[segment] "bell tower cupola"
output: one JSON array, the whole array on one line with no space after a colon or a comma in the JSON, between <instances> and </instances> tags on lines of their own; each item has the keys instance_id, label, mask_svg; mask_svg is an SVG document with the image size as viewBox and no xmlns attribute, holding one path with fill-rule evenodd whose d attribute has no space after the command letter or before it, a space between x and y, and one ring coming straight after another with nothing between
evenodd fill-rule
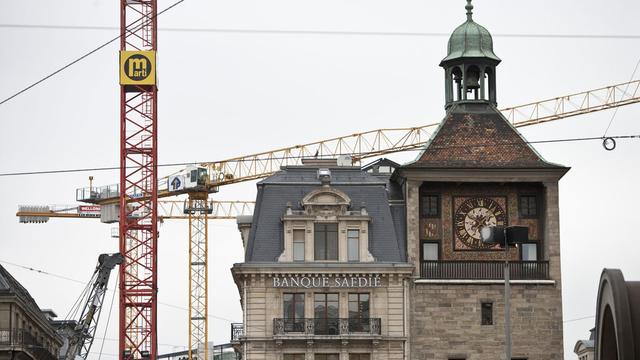
<instances>
[{"instance_id":1,"label":"bell tower cupola","mask_svg":"<svg viewBox=\"0 0 640 360\"><path fill-rule=\"evenodd\" d=\"M439 65L445 69L445 96L446 100L445 109L449 109L454 103L485 103L497 106L496 95L496 79L495 68L502 61L493 51L493 43L491 35L488 30L474 21L472 17L473 6L471 0L467 0L466 10L467 20L453 31L448 42L448 54Z\"/></svg>"}]
</instances>

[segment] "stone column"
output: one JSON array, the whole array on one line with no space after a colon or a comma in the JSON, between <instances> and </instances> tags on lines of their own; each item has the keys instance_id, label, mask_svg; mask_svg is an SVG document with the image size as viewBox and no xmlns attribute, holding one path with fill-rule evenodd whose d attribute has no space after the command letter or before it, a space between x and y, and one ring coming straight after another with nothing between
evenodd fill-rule
<instances>
[{"instance_id":1,"label":"stone column","mask_svg":"<svg viewBox=\"0 0 640 360\"><path fill-rule=\"evenodd\" d=\"M419 255L420 257L419 244L419 190L421 182L414 180L407 180L405 197L406 201L407 237L407 251L408 261L416 267L414 274L419 274L420 268L420 262Z\"/></svg>"},{"instance_id":2,"label":"stone column","mask_svg":"<svg viewBox=\"0 0 640 360\"><path fill-rule=\"evenodd\" d=\"M349 347L349 343L347 340L343 340L341 341L340 356L340 360L349 360L349 352L348 354Z\"/></svg>"},{"instance_id":3,"label":"stone column","mask_svg":"<svg viewBox=\"0 0 640 360\"><path fill-rule=\"evenodd\" d=\"M549 262L549 270L551 279L555 280L557 288L561 289L560 235L559 230L559 207L558 182L544 182L545 192L545 211L544 234L544 251L545 257Z\"/></svg>"},{"instance_id":4,"label":"stone column","mask_svg":"<svg viewBox=\"0 0 640 360\"><path fill-rule=\"evenodd\" d=\"M305 358L305 360L314 360L314 352L313 354L314 346L314 341L312 340L308 340L307 343Z\"/></svg>"}]
</instances>

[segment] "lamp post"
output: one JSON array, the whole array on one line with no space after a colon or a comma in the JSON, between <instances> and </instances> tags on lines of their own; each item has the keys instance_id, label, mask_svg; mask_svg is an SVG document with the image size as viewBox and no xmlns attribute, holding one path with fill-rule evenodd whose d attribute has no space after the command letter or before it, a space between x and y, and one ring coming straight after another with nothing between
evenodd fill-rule
<instances>
[{"instance_id":1,"label":"lamp post","mask_svg":"<svg viewBox=\"0 0 640 360\"><path fill-rule=\"evenodd\" d=\"M504 280L504 289L505 313L504 317L505 329L505 360L511 360L511 335L510 312L510 275L508 251L509 247L521 243L528 241L528 227L522 226L499 227L495 226L481 228L481 238L484 244L497 244L505 249Z\"/></svg>"}]
</instances>

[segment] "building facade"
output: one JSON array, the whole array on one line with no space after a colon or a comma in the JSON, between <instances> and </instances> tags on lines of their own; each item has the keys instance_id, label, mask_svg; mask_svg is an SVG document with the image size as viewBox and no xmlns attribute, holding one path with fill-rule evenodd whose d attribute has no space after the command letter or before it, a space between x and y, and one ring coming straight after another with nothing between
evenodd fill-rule
<instances>
[{"instance_id":1,"label":"building facade","mask_svg":"<svg viewBox=\"0 0 640 360\"><path fill-rule=\"evenodd\" d=\"M56 316L51 310L41 310L28 292L4 267L0 265L0 360L7 360L11 359L22 360L36 359L41 360L57 360L60 348L63 344L63 340L56 332L50 321Z\"/></svg>"},{"instance_id":2,"label":"building facade","mask_svg":"<svg viewBox=\"0 0 640 360\"><path fill-rule=\"evenodd\" d=\"M496 68L501 60L494 52L490 33L473 20L471 1L467 5L467 20L452 33L448 45L448 53L440 65L445 71L445 117L416 160L397 169L395 176L403 184L406 202L408 261L413 264L416 277L411 286L410 359L456 359L479 360L505 358L504 263L508 259L511 282L511 327L512 359L544 360L563 359L562 315L558 199L558 180L567 172L568 168L545 161L526 141L497 109L496 82ZM505 226L526 225L529 233L528 241L513 248L483 244L479 231L486 226Z\"/></svg>"},{"instance_id":3,"label":"building facade","mask_svg":"<svg viewBox=\"0 0 640 360\"><path fill-rule=\"evenodd\" d=\"M595 345L594 347L595 339L595 328L590 329L590 336L588 340L578 340L574 347L574 352L577 356L578 360L595 360Z\"/></svg>"},{"instance_id":4,"label":"building facade","mask_svg":"<svg viewBox=\"0 0 640 360\"><path fill-rule=\"evenodd\" d=\"M343 360L406 359L409 321L407 310L413 266L407 263L404 245L404 205L390 205L387 180L390 175L374 176L362 171L359 167L338 166L334 161L310 161L299 167L287 167L258 184L258 195L253 218L238 219L246 251L245 263L233 265L232 272L240 294L244 317L244 330L232 338L243 359L308 360Z\"/></svg>"},{"instance_id":5,"label":"building facade","mask_svg":"<svg viewBox=\"0 0 640 360\"><path fill-rule=\"evenodd\" d=\"M504 262L510 277L511 360L562 360L563 349L558 182L569 169L543 159L497 109L496 69L501 60L494 52L491 34L473 20L471 1L467 2L467 20L450 35L447 55L440 64L445 70L445 117L415 160L400 166L384 158L362 169L317 161L298 167L287 167L259 183L254 216L238 219L245 249L245 263L235 264L232 271L239 292L244 313L243 324L234 327L232 339L243 359L322 360L355 359L483 360L506 359ZM515 248L484 244L479 232L484 226L525 226L529 237Z\"/></svg>"}]
</instances>

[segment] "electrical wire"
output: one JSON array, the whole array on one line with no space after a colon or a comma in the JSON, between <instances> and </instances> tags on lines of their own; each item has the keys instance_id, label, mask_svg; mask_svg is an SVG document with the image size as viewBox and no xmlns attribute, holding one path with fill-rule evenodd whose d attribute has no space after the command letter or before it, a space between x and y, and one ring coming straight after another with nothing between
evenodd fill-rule
<instances>
[{"instance_id":1,"label":"electrical wire","mask_svg":"<svg viewBox=\"0 0 640 360\"><path fill-rule=\"evenodd\" d=\"M463 145L431 146L425 150L421 148L426 143L422 142L396 150L385 150L384 154L408 151L428 151L459 148L477 148L501 146L512 146L522 144L523 142L498 143L477 145ZM97 167L93 168L81 168L54 170L32 171L14 172L0 173L0 177L52 174L73 173L95 171L95 172L102 171L119 170L121 167ZM523 141L527 144L542 144L572 142L602 140L603 138L599 136L597 137L567 138L563 139L555 139L532 141ZM221 163L235 163L255 161L283 160L294 159L300 159L302 156L281 156L279 157L265 157L261 158L255 157L248 157L245 159L234 159L219 161ZM167 167L197 165L209 162L185 162L161 164L156 165L159 167ZM614 139L640 139L640 134L635 135L622 135L607 137ZM321 158L332 158L343 155L353 155L350 153L340 153L342 154L320 155L314 157ZM373 150L369 152L362 152L357 155L364 157L372 155L380 154L380 151ZM138 168L136 167L126 167L129 168Z\"/></svg>"},{"instance_id":2,"label":"electrical wire","mask_svg":"<svg viewBox=\"0 0 640 360\"><path fill-rule=\"evenodd\" d=\"M581 320L590 319L595 318L595 315L590 315L592 316L586 316L572 319L566 320L563 321L563 323L573 322Z\"/></svg>"},{"instance_id":3,"label":"electrical wire","mask_svg":"<svg viewBox=\"0 0 640 360\"><path fill-rule=\"evenodd\" d=\"M41 274L56 277L64 280L82 284L84 285L85 283L81 281L63 276L55 274L45 271L22 265L9 262L8 261L0 260L0 263L4 263L10 265L18 267ZM161 305L185 311L189 311L187 308L163 302L158 302L158 304ZM221 320L231 323L237 323L238 321L233 320L215 315L209 314L209 317L214 319ZM92 278L88 284L87 287L90 287L94 279L93 275ZM115 293L115 290L106 290L111 291ZM64 319L69 319L67 315ZM78 302L81 296L76 302ZM85 289L83 293L87 290Z\"/></svg>"},{"instance_id":4,"label":"electrical wire","mask_svg":"<svg viewBox=\"0 0 640 360\"><path fill-rule=\"evenodd\" d=\"M603 139L607 137L608 136L606 136L611 126L618 111L619 107L615 107L614 111L609 122L607 127L606 128L602 137ZM632 81L640 65L640 58L639 58L636 64L632 73L630 81ZM623 94L626 94L630 84L627 84L626 86Z\"/></svg>"},{"instance_id":5,"label":"electrical wire","mask_svg":"<svg viewBox=\"0 0 640 360\"><path fill-rule=\"evenodd\" d=\"M31 84L19 91L1 101L0 100L0 105L2 105L22 94L59 73L63 71L86 58L104 48L115 41L121 38L120 34L81 56L44 77ZM156 14L155 17L156 17L173 8L186 0L179 0ZM146 24L142 23L129 30L127 30L132 32L137 30ZM132 25L141 20L142 18L131 24Z\"/></svg>"},{"instance_id":6,"label":"electrical wire","mask_svg":"<svg viewBox=\"0 0 640 360\"><path fill-rule=\"evenodd\" d=\"M416 37L449 37L451 33L427 32L360 31L324 30L305 30L273 29L231 28L176 28L168 27L166 28L158 28L158 31L175 32L208 33L256 34L264 34L309 35L328 35L351 36L393 36ZM523 33L519 34L515 33L494 33L492 37L521 38L536 38L597 39L640 39L640 35L612 34L549 34ZM33 29L56 30L117 30L119 27L111 26L65 25L32 24L0 24L0 28Z\"/></svg>"},{"instance_id":7,"label":"electrical wire","mask_svg":"<svg viewBox=\"0 0 640 360\"><path fill-rule=\"evenodd\" d=\"M86 285L86 283L78 280L60 275L55 274L42 270L18 264L3 260L0 260L0 263L2 263L22 268L30 271L51 276L70 281L78 283L84 285Z\"/></svg>"}]
</instances>

